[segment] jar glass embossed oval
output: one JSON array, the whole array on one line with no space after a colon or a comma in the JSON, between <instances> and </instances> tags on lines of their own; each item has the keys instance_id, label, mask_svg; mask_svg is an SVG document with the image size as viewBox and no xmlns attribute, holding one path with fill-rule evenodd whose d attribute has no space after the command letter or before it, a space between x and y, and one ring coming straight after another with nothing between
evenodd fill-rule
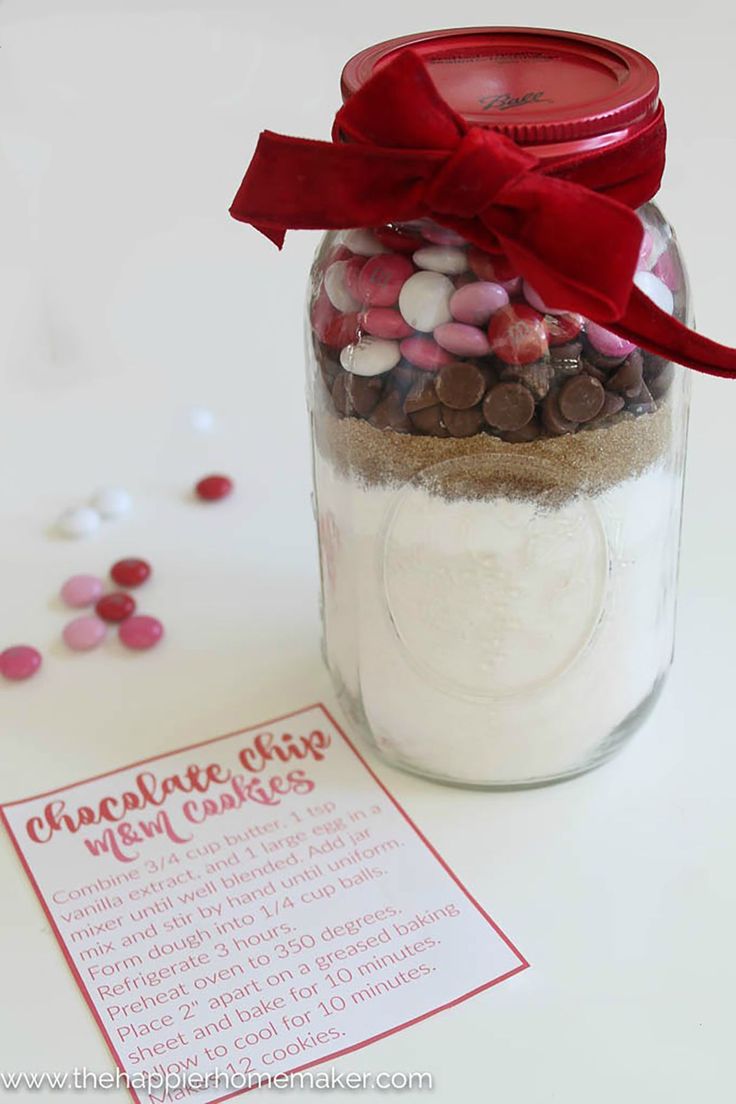
<instances>
[{"instance_id":1,"label":"jar glass embossed oval","mask_svg":"<svg viewBox=\"0 0 736 1104\"><path fill-rule=\"evenodd\" d=\"M323 597L324 653L344 706L365 735L391 763L438 780L485 787L529 786L574 775L604 762L648 715L661 689L673 651L678 550L689 390L688 372L580 317L545 303L505 260L487 254L456 232L427 219L327 233L318 249L309 289L309 386ZM581 96L597 97L597 123L579 122L579 141L606 141L628 64L640 85L650 79L649 100L656 104L656 71L630 50L574 36L492 31L441 32L418 40L442 93L457 111L484 125L540 136L543 128L573 148ZM645 229L636 284L661 307L688 321L687 281L673 231L653 203L637 212ZM373 47L347 65L343 84L347 95L386 57L405 42ZM605 50L613 76L589 75L590 51ZM534 147L539 157L556 142Z\"/></svg>"}]
</instances>

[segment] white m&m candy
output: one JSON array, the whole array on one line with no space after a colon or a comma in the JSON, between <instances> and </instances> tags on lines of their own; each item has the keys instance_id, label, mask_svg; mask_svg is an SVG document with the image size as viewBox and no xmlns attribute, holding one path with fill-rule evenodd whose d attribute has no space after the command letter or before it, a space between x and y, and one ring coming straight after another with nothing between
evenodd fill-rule
<instances>
[{"instance_id":1,"label":"white m&m candy","mask_svg":"<svg viewBox=\"0 0 736 1104\"><path fill-rule=\"evenodd\" d=\"M446 275L429 271L421 271L413 275L404 283L399 296L399 309L403 318L412 328L425 333L433 331L437 326L452 320L452 314L450 310L450 300L456 290L453 283Z\"/></svg>"},{"instance_id":2,"label":"white m&m candy","mask_svg":"<svg viewBox=\"0 0 736 1104\"><path fill-rule=\"evenodd\" d=\"M352 252L360 256L372 256L387 252L386 248L381 244L369 230L363 229L351 229L346 231L342 235L342 241Z\"/></svg>"},{"instance_id":3,"label":"white m&m candy","mask_svg":"<svg viewBox=\"0 0 736 1104\"><path fill-rule=\"evenodd\" d=\"M98 490L92 498L91 504L103 519L115 519L121 517L131 509L131 497L127 491L118 487L106 487Z\"/></svg>"},{"instance_id":4,"label":"white m&m candy","mask_svg":"<svg viewBox=\"0 0 736 1104\"><path fill-rule=\"evenodd\" d=\"M413 261L419 268L449 275L460 275L469 269L466 250L450 246L432 246L420 249L413 254Z\"/></svg>"},{"instance_id":5,"label":"white m&m candy","mask_svg":"<svg viewBox=\"0 0 736 1104\"><path fill-rule=\"evenodd\" d=\"M396 366L401 358L400 346L398 341L381 339L365 335L358 342L344 347L340 354L340 363L345 370L360 376L374 376L382 374Z\"/></svg>"},{"instance_id":6,"label":"white m&m candy","mask_svg":"<svg viewBox=\"0 0 736 1104\"><path fill-rule=\"evenodd\" d=\"M663 281L650 272L640 271L635 274L634 281L637 287L662 310L671 314L674 308L674 301L673 294Z\"/></svg>"},{"instance_id":7,"label":"white m&m candy","mask_svg":"<svg viewBox=\"0 0 736 1104\"><path fill-rule=\"evenodd\" d=\"M85 506L66 510L59 518L57 522L57 529L63 536L71 538L77 538L91 535L98 530L100 523L100 515L94 508Z\"/></svg>"},{"instance_id":8,"label":"white m&m candy","mask_svg":"<svg viewBox=\"0 0 736 1104\"><path fill-rule=\"evenodd\" d=\"M346 280L346 268L349 262L344 260L332 262L326 270L324 277L324 289L331 304L338 310L344 313L350 313L358 310L360 304L349 291Z\"/></svg>"}]
</instances>

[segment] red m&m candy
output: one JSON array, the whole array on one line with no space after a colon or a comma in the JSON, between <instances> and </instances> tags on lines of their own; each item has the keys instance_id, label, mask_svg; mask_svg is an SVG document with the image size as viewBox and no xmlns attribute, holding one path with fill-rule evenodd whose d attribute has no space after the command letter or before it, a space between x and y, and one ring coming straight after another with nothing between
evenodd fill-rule
<instances>
[{"instance_id":1,"label":"red m&m candy","mask_svg":"<svg viewBox=\"0 0 736 1104\"><path fill-rule=\"evenodd\" d=\"M217 501L229 495L233 489L233 481L228 477L223 475L216 474L205 477L196 484L195 489L197 496L204 501Z\"/></svg>"},{"instance_id":2,"label":"red m&m candy","mask_svg":"<svg viewBox=\"0 0 736 1104\"><path fill-rule=\"evenodd\" d=\"M111 578L117 585L128 588L134 588L145 582L150 577L151 567L146 560L131 557L119 560L112 567L110 571Z\"/></svg>"},{"instance_id":3,"label":"red m&m candy","mask_svg":"<svg viewBox=\"0 0 736 1104\"><path fill-rule=\"evenodd\" d=\"M135 601L129 594L121 592L115 592L101 597L94 608L99 618L108 622L121 622L131 615L136 607Z\"/></svg>"},{"instance_id":4,"label":"red m&m candy","mask_svg":"<svg viewBox=\"0 0 736 1104\"><path fill-rule=\"evenodd\" d=\"M492 352L507 364L518 365L530 364L543 358L548 353L548 340L542 316L532 308L524 304L514 303L501 308L492 317L487 331Z\"/></svg>"}]
</instances>

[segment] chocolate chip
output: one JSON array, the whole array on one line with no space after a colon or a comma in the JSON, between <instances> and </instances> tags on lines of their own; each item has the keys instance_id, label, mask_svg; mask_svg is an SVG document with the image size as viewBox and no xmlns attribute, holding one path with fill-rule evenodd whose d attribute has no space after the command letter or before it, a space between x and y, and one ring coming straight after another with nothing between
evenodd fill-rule
<instances>
[{"instance_id":1,"label":"chocolate chip","mask_svg":"<svg viewBox=\"0 0 736 1104\"><path fill-rule=\"evenodd\" d=\"M404 395L408 392L420 376L427 375L406 361L402 361L390 372L390 380L392 385L400 390Z\"/></svg>"},{"instance_id":2,"label":"chocolate chip","mask_svg":"<svg viewBox=\"0 0 736 1104\"><path fill-rule=\"evenodd\" d=\"M531 421L519 429L514 431L508 431L501 434L502 439L509 443L527 443L536 439L542 430L536 416Z\"/></svg>"},{"instance_id":3,"label":"chocolate chip","mask_svg":"<svg viewBox=\"0 0 736 1104\"><path fill-rule=\"evenodd\" d=\"M549 347L549 356L553 361L564 360L577 360L581 354L582 348L582 341L578 339L559 345L553 345Z\"/></svg>"},{"instance_id":4,"label":"chocolate chip","mask_svg":"<svg viewBox=\"0 0 736 1104\"><path fill-rule=\"evenodd\" d=\"M645 413L653 413L656 409L656 404L653 400L652 396L646 385L642 383L639 393L627 402L627 409L632 413L638 416Z\"/></svg>"},{"instance_id":5,"label":"chocolate chip","mask_svg":"<svg viewBox=\"0 0 736 1104\"><path fill-rule=\"evenodd\" d=\"M410 421L415 430L422 434L440 437L448 437L449 433L442 419L442 407L438 405L421 409L411 414Z\"/></svg>"},{"instance_id":6,"label":"chocolate chip","mask_svg":"<svg viewBox=\"0 0 736 1104\"><path fill-rule=\"evenodd\" d=\"M584 347L584 355L589 362L598 368L611 370L621 364L624 360L626 356L607 356L599 352L591 343L586 340Z\"/></svg>"},{"instance_id":7,"label":"chocolate chip","mask_svg":"<svg viewBox=\"0 0 736 1104\"><path fill-rule=\"evenodd\" d=\"M483 414L480 404L471 408L460 410L456 410L446 406L441 407L442 420L451 436L460 438L472 436L480 432L484 422Z\"/></svg>"},{"instance_id":8,"label":"chocolate chip","mask_svg":"<svg viewBox=\"0 0 736 1104\"><path fill-rule=\"evenodd\" d=\"M647 385L650 392L654 399L661 399L667 392L671 386L674 379L675 369L675 364L668 362L662 370L655 377L648 380Z\"/></svg>"},{"instance_id":9,"label":"chocolate chip","mask_svg":"<svg viewBox=\"0 0 736 1104\"><path fill-rule=\"evenodd\" d=\"M533 418L535 407L534 398L529 390L518 382L501 382L492 388L487 394L483 403L483 414L489 425L500 430L518 430Z\"/></svg>"},{"instance_id":10,"label":"chocolate chip","mask_svg":"<svg viewBox=\"0 0 736 1104\"><path fill-rule=\"evenodd\" d=\"M598 416L599 419L610 417L622 410L625 404L625 400L620 394L610 391L606 391L603 406Z\"/></svg>"},{"instance_id":11,"label":"chocolate chip","mask_svg":"<svg viewBox=\"0 0 736 1104\"><path fill-rule=\"evenodd\" d=\"M545 428L551 435L556 436L577 432L578 424L565 418L560 411L557 392L550 392L542 406L542 421Z\"/></svg>"},{"instance_id":12,"label":"chocolate chip","mask_svg":"<svg viewBox=\"0 0 736 1104\"><path fill-rule=\"evenodd\" d=\"M369 420L377 428L383 430L391 429L400 432L410 433L412 429L412 423L404 412L402 397L398 390L392 388L380 401L373 411Z\"/></svg>"},{"instance_id":13,"label":"chocolate chip","mask_svg":"<svg viewBox=\"0 0 736 1104\"><path fill-rule=\"evenodd\" d=\"M351 399L347 384L347 379L348 373L342 372L334 381L332 388L332 397L335 407L339 414L345 416L349 416L354 413Z\"/></svg>"},{"instance_id":14,"label":"chocolate chip","mask_svg":"<svg viewBox=\"0 0 736 1104\"><path fill-rule=\"evenodd\" d=\"M592 364L583 356L581 359L581 369L590 376L602 383L606 382L608 378L606 372Z\"/></svg>"},{"instance_id":15,"label":"chocolate chip","mask_svg":"<svg viewBox=\"0 0 736 1104\"><path fill-rule=\"evenodd\" d=\"M504 369L501 378L505 380L511 379L523 383L530 391L537 401L541 401L548 393L555 371L550 360L544 359L527 365L515 366L509 366Z\"/></svg>"},{"instance_id":16,"label":"chocolate chip","mask_svg":"<svg viewBox=\"0 0 736 1104\"><path fill-rule=\"evenodd\" d=\"M442 404L456 410L462 410L470 408L480 402L486 389L486 380L480 369L472 362L457 361L445 366L439 372L437 380L437 394Z\"/></svg>"},{"instance_id":17,"label":"chocolate chip","mask_svg":"<svg viewBox=\"0 0 736 1104\"><path fill-rule=\"evenodd\" d=\"M322 378L329 391L331 391L335 381L342 370L340 364L336 361L326 356L319 357L319 365Z\"/></svg>"},{"instance_id":18,"label":"chocolate chip","mask_svg":"<svg viewBox=\"0 0 736 1104\"><path fill-rule=\"evenodd\" d=\"M345 388L355 413L364 418L369 416L377 405L383 390L383 380L381 376L367 377L345 372Z\"/></svg>"},{"instance_id":19,"label":"chocolate chip","mask_svg":"<svg viewBox=\"0 0 736 1104\"><path fill-rule=\"evenodd\" d=\"M404 411L408 414L430 407L438 405L439 401L436 389L435 377L423 371L420 377L415 382L404 399Z\"/></svg>"},{"instance_id":20,"label":"chocolate chip","mask_svg":"<svg viewBox=\"0 0 736 1104\"><path fill-rule=\"evenodd\" d=\"M638 394L643 382L643 359L639 350L634 350L607 382L607 387L612 390L617 391L630 398Z\"/></svg>"},{"instance_id":21,"label":"chocolate chip","mask_svg":"<svg viewBox=\"0 0 736 1104\"><path fill-rule=\"evenodd\" d=\"M560 389L558 397L559 410L563 417L572 422L584 423L590 421L599 413L603 406L605 398L605 392L600 382L585 372L566 381Z\"/></svg>"}]
</instances>

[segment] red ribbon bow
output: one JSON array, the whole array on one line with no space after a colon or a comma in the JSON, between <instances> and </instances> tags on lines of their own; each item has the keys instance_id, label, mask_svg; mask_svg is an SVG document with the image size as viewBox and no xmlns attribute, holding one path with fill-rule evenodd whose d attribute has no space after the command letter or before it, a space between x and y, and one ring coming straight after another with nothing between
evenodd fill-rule
<instances>
[{"instance_id":1,"label":"red ribbon bow","mask_svg":"<svg viewBox=\"0 0 736 1104\"><path fill-rule=\"evenodd\" d=\"M264 131L230 211L234 218L252 224L281 248L287 229L341 229L431 218L496 256L503 255L548 304L578 313L653 352L711 375L736 376L736 351L699 335L659 308L633 283L643 232L634 209L657 193L664 165L665 129L661 105L645 128L609 146L541 163L533 153L495 131L469 126L440 96L421 60L409 49L375 72L336 114L332 143L295 138Z\"/></svg>"}]
</instances>

